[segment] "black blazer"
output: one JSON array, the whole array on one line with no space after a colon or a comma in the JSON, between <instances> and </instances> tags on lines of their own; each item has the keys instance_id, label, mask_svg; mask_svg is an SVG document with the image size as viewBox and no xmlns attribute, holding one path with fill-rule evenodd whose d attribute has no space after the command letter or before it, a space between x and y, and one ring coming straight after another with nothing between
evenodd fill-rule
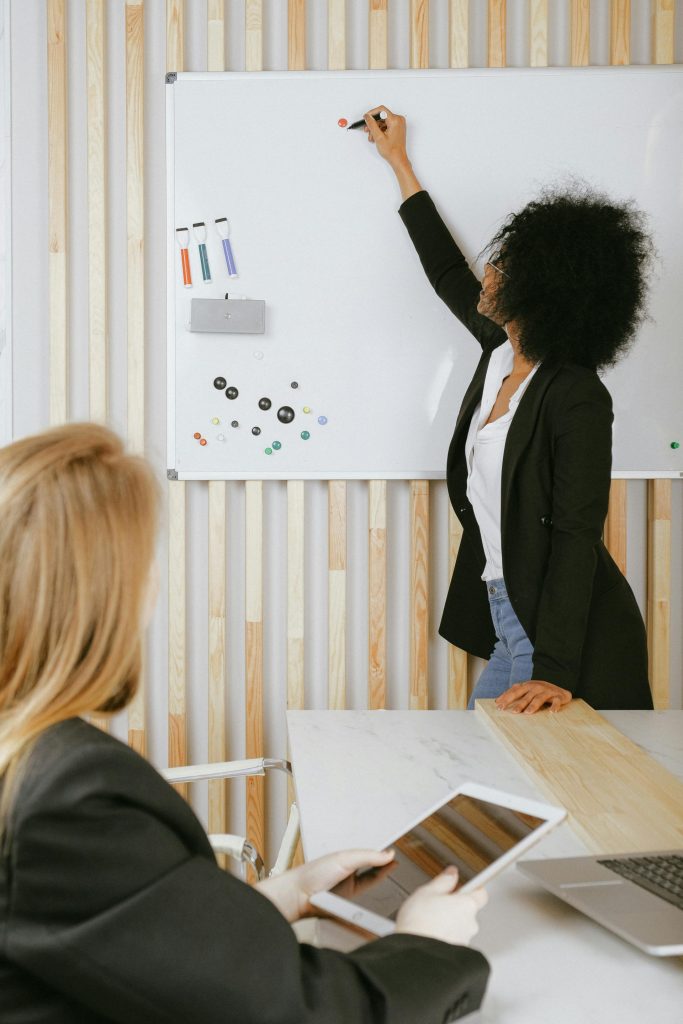
<instances>
[{"instance_id":1,"label":"black blazer","mask_svg":"<svg viewBox=\"0 0 683 1024\"><path fill-rule=\"evenodd\" d=\"M632 591L601 540L610 489L612 405L610 395L595 371L572 364L552 368L542 363L524 394L510 426L503 457L501 499L501 537L504 578L512 607L534 647L533 676L567 689L596 708L651 708L645 627ZM496 640L482 574L486 562L479 528L466 492L467 475L465 443L471 418L481 398L491 352L507 339L503 329L476 310L481 287L426 191L419 192L404 202L399 211L435 292L481 344L482 356L463 399L447 458L447 482L451 503L464 529L439 631L448 641L482 658L489 658Z\"/></svg>"},{"instance_id":2,"label":"black blazer","mask_svg":"<svg viewBox=\"0 0 683 1024\"><path fill-rule=\"evenodd\" d=\"M0 863L0 1021L4 1024L252 1024L442 1024L480 1006L489 970L480 952L417 936L395 935L371 943L348 955L299 944L289 924L264 895L219 869L204 830L188 805L147 762L125 745L76 718L47 729L34 747L5 838Z\"/></svg>"}]
</instances>

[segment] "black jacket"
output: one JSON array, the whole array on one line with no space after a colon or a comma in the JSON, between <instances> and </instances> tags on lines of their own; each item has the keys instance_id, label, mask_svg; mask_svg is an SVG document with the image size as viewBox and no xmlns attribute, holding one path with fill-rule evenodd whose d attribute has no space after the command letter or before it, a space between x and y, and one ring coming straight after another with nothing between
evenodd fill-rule
<instances>
[{"instance_id":1,"label":"black jacket","mask_svg":"<svg viewBox=\"0 0 683 1024\"><path fill-rule=\"evenodd\" d=\"M601 541L610 489L612 405L610 395L595 371L572 364L552 368L542 363L524 394L509 428L503 459L501 495L501 535L504 578L511 604L534 648L533 677L556 684L597 708L651 708L645 627L631 589ZM481 287L426 192L421 191L404 202L399 211L435 292L481 344L482 356L462 402L448 454L447 481L450 499L464 530L439 630L449 642L482 658L489 658L496 640L482 574L486 562L479 528L466 494L467 478L465 443L472 415L481 398L491 352L507 339L504 330L476 310Z\"/></svg>"},{"instance_id":2,"label":"black jacket","mask_svg":"<svg viewBox=\"0 0 683 1024\"><path fill-rule=\"evenodd\" d=\"M262 894L219 869L203 828L187 804L150 765L128 747L77 718L47 729L34 747L4 841L0 865L0 1021L4 1024L251 1024L441 1024L480 1006L488 974L487 960L476 951L420 937L399 934L375 941L348 955L299 944L289 924Z\"/></svg>"}]
</instances>

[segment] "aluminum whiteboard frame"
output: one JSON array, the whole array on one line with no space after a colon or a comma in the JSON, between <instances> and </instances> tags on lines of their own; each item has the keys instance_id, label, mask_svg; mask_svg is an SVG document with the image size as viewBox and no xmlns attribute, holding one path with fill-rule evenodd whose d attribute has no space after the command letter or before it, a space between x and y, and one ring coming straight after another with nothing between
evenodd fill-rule
<instances>
[{"instance_id":1,"label":"aluminum whiteboard frame","mask_svg":"<svg viewBox=\"0 0 683 1024\"><path fill-rule=\"evenodd\" d=\"M358 473L310 472L282 473L261 471L245 472L208 473L197 471L178 471L176 467L176 381L175 252L169 241L175 235L175 129L174 84L182 80L205 81L272 79L291 80L295 78L308 80L357 77L368 77L369 69L349 71L186 72L168 72L165 77L167 87L166 96L167 232L166 242L167 256L167 476L169 480L330 480L334 479L367 480L446 479L445 466L442 472L425 472L409 475L381 470ZM683 70L680 65L650 65L621 67L588 66L584 67L431 69L418 69L372 70L373 79L380 81L384 78L405 77L450 77L466 75L470 77L513 74L517 77L541 77L567 73L600 76L623 72L639 75L681 74ZM612 479L683 479L683 469L679 471L618 471L611 474Z\"/></svg>"}]
</instances>

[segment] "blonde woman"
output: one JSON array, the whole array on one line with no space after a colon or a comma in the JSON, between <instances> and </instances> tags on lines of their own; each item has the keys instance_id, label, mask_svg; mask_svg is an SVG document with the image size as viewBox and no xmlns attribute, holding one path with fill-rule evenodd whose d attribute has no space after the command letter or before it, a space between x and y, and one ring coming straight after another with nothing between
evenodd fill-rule
<instances>
[{"instance_id":1,"label":"blonde woman","mask_svg":"<svg viewBox=\"0 0 683 1024\"><path fill-rule=\"evenodd\" d=\"M349 851L322 858L251 888L219 869L204 831L188 805L142 757L80 716L117 712L129 702L139 682L142 637L153 602L156 487L148 464L125 453L118 438L104 427L84 424L61 427L0 449L0 1020L5 1024L91 1024L108 1021L147 1024L237 1022L241 1024L353 1024L451 1020L480 1005L489 969L483 955L463 947L476 931L476 913L486 896L454 894L457 875L446 871L408 900L398 915L398 934L369 944L349 955L299 945L288 923L307 913L310 893L333 886L363 866L389 865L392 853Z\"/></svg>"}]
</instances>

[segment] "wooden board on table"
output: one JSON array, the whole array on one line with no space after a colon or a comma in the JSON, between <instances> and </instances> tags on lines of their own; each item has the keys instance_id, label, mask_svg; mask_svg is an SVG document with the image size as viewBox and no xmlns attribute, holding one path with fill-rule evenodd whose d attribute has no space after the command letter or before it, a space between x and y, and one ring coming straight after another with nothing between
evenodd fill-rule
<instances>
[{"instance_id":1,"label":"wooden board on table","mask_svg":"<svg viewBox=\"0 0 683 1024\"><path fill-rule=\"evenodd\" d=\"M549 799L567 808L570 826L593 853L613 853L683 848L683 784L582 700L575 700L559 713L544 711L528 715L498 711L493 700L477 701L477 712Z\"/></svg>"}]
</instances>

